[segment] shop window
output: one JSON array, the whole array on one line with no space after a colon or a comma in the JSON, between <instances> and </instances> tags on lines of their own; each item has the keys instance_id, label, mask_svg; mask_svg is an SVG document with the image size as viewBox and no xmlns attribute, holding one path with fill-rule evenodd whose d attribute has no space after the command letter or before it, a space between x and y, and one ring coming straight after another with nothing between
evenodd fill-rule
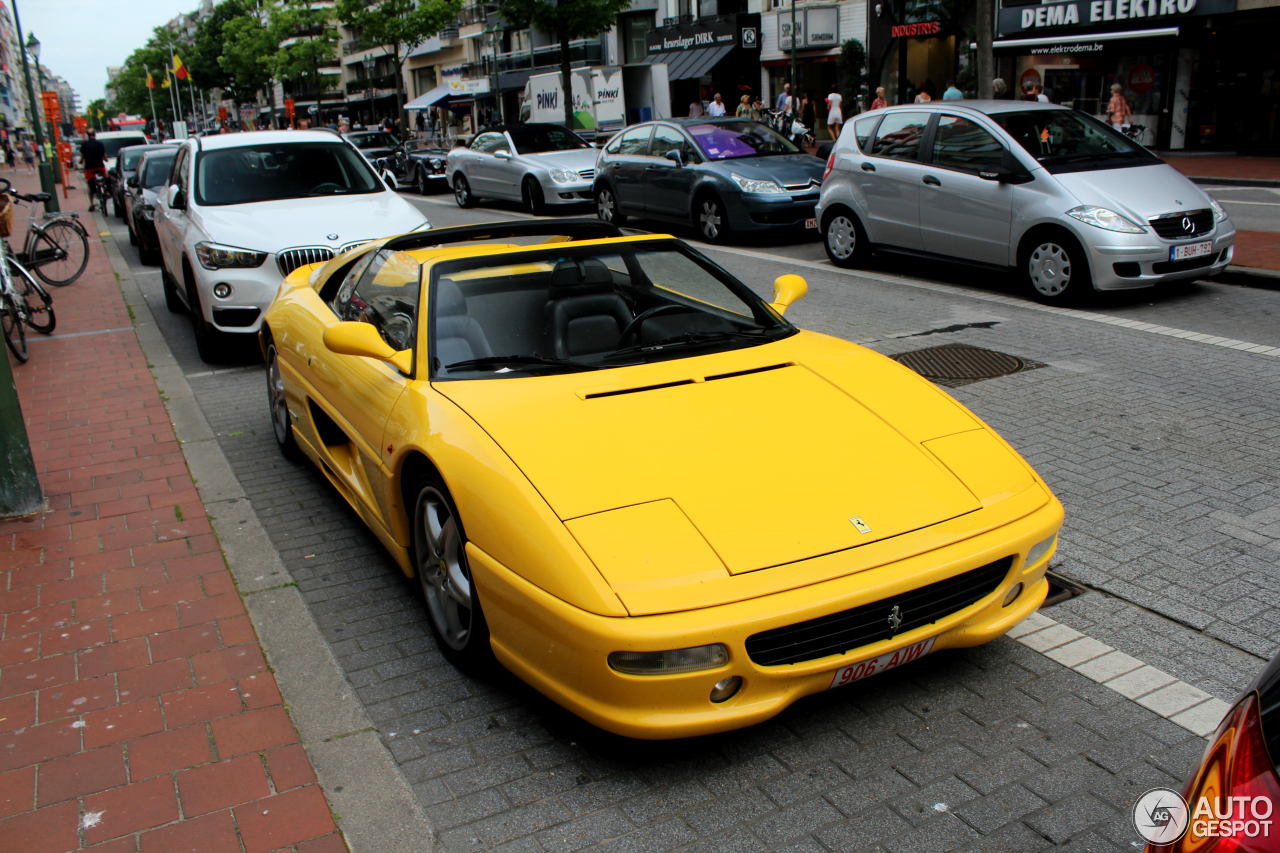
<instances>
[{"instance_id":1,"label":"shop window","mask_svg":"<svg viewBox=\"0 0 1280 853\"><path fill-rule=\"evenodd\" d=\"M871 153L875 156L906 160L920 160L920 142L926 125L929 119L929 112L900 112L885 116L881 122L876 135Z\"/></svg>"},{"instance_id":2,"label":"shop window","mask_svg":"<svg viewBox=\"0 0 1280 853\"><path fill-rule=\"evenodd\" d=\"M624 58L625 63L636 63L643 62L647 55L646 36L654 28L654 18L652 13L621 15Z\"/></svg>"},{"instance_id":3,"label":"shop window","mask_svg":"<svg viewBox=\"0 0 1280 853\"><path fill-rule=\"evenodd\" d=\"M933 161L938 166L969 171L975 171L997 167L1002 163L1003 148L993 136L972 121L958 116L944 115L938 119L933 146Z\"/></svg>"}]
</instances>

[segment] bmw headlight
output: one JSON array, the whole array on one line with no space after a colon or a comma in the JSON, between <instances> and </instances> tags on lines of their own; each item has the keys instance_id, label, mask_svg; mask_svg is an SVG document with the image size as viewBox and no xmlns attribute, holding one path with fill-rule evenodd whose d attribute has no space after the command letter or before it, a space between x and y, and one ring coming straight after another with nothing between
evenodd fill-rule
<instances>
[{"instance_id":1,"label":"bmw headlight","mask_svg":"<svg viewBox=\"0 0 1280 853\"><path fill-rule=\"evenodd\" d=\"M568 183L580 180L580 177L578 173L570 170L557 168L550 171L551 178L557 183Z\"/></svg>"},{"instance_id":2,"label":"bmw headlight","mask_svg":"<svg viewBox=\"0 0 1280 853\"><path fill-rule=\"evenodd\" d=\"M731 172L731 179L743 192L757 194L781 194L786 191L775 181L768 179L753 179Z\"/></svg>"},{"instance_id":3,"label":"bmw headlight","mask_svg":"<svg viewBox=\"0 0 1280 853\"><path fill-rule=\"evenodd\" d=\"M198 260L205 269L212 270L227 268L252 268L260 266L267 257L267 253L218 244L206 241L196 243L195 249Z\"/></svg>"},{"instance_id":4,"label":"bmw headlight","mask_svg":"<svg viewBox=\"0 0 1280 853\"><path fill-rule=\"evenodd\" d=\"M1144 233L1145 229L1124 216L1107 208L1091 205L1082 205L1067 211L1068 215L1082 222L1101 229L1123 233Z\"/></svg>"},{"instance_id":5,"label":"bmw headlight","mask_svg":"<svg viewBox=\"0 0 1280 853\"><path fill-rule=\"evenodd\" d=\"M1210 207L1214 215L1215 222L1222 222L1228 219L1228 214L1224 208L1214 199L1210 199Z\"/></svg>"}]
</instances>

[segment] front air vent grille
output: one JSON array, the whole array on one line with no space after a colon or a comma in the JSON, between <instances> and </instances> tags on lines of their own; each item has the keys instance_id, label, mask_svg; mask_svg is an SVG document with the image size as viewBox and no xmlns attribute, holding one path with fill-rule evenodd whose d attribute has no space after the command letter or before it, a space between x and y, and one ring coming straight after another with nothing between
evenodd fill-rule
<instances>
[{"instance_id":1,"label":"front air vent grille","mask_svg":"<svg viewBox=\"0 0 1280 853\"><path fill-rule=\"evenodd\" d=\"M310 247L298 247L279 252L277 256L277 265L281 274L286 276L294 270L305 265L324 262L329 260L335 255L330 248L322 246L314 246Z\"/></svg>"},{"instance_id":2,"label":"front air vent grille","mask_svg":"<svg viewBox=\"0 0 1280 853\"><path fill-rule=\"evenodd\" d=\"M584 395L584 399L592 399L639 393L684 385L694 384L692 379L685 379L666 383L600 392L591 393Z\"/></svg>"},{"instance_id":3,"label":"front air vent grille","mask_svg":"<svg viewBox=\"0 0 1280 853\"><path fill-rule=\"evenodd\" d=\"M793 366L793 363L782 363L737 371L721 374L706 376L705 381L712 381L733 378L758 373L767 372Z\"/></svg>"},{"instance_id":4,"label":"front air vent grille","mask_svg":"<svg viewBox=\"0 0 1280 853\"><path fill-rule=\"evenodd\" d=\"M746 639L746 649L752 661L763 666L792 664L844 653L938 621L971 606L995 591L1011 569L1013 559L1006 557L973 570L884 599L839 612L755 634Z\"/></svg>"},{"instance_id":5,"label":"front air vent grille","mask_svg":"<svg viewBox=\"0 0 1280 853\"><path fill-rule=\"evenodd\" d=\"M1193 238L1212 231L1214 217L1211 210L1203 209L1201 210L1181 212L1150 219L1149 223L1159 236L1168 240L1175 240Z\"/></svg>"}]
</instances>

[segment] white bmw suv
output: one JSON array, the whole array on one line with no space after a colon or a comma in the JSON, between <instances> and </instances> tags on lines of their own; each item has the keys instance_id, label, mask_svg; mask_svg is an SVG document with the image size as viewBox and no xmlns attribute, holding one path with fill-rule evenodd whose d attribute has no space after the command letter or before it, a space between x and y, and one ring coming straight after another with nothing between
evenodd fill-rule
<instances>
[{"instance_id":1,"label":"white bmw suv","mask_svg":"<svg viewBox=\"0 0 1280 853\"><path fill-rule=\"evenodd\" d=\"M387 187L356 148L336 133L321 130L248 132L188 139L182 143L167 185L157 196L155 215L167 307L176 312L186 309L191 314L198 350L204 361L216 360L226 335L254 335L284 276L300 265L318 262L376 238L430 228L424 214Z\"/></svg>"}]
</instances>

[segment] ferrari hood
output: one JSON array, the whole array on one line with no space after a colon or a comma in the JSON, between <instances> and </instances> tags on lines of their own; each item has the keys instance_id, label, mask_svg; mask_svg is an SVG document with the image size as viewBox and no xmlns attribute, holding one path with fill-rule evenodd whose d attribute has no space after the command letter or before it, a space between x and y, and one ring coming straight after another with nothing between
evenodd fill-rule
<instances>
[{"instance_id":1,"label":"ferrari hood","mask_svg":"<svg viewBox=\"0 0 1280 853\"><path fill-rule=\"evenodd\" d=\"M980 502L965 485L918 442L899 433L855 397L802 364L769 360L770 347L759 347L748 370L733 369L744 361L742 355L681 360L633 369L518 380L439 383L435 387L467 411L515 461L561 519L567 521L649 503L686 517L729 573L738 574L850 548L926 527L980 508Z\"/></svg>"},{"instance_id":2,"label":"ferrari hood","mask_svg":"<svg viewBox=\"0 0 1280 853\"><path fill-rule=\"evenodd\" d=\"M390 190L367 194L323 196L221 206L200 207L198 212L204 231L219 243L257 251L276 252L296 246L329 246L335 250L352 242L412 231L426 221L421 212Z\"/></svg>"}]
</instances>

